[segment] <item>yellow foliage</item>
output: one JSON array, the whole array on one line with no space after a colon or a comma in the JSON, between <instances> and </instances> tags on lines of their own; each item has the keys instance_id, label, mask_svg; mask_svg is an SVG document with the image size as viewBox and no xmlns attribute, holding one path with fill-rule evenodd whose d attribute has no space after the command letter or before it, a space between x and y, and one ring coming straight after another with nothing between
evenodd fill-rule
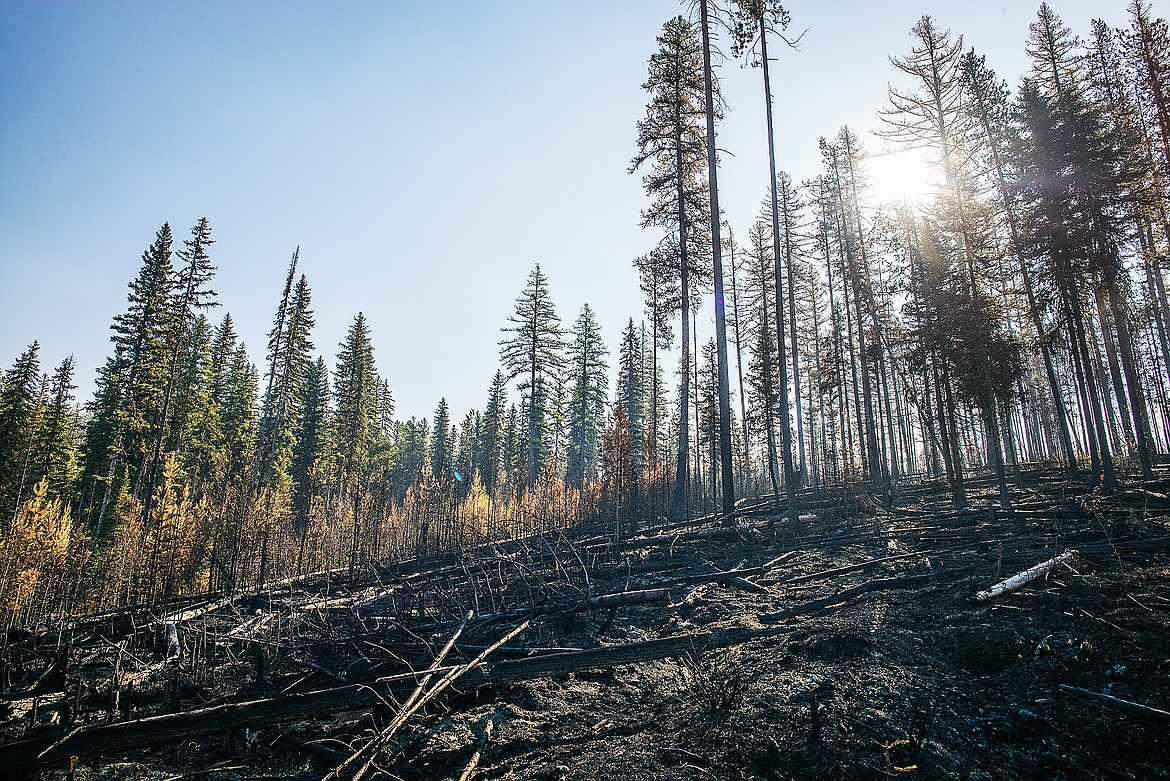
<instances>
[{"instance_id":1,"label":"yellow foliage","mask_svg":"<svg viewBox=\"0 0 1170 781\"><path fill-rule=\"evenodd\" d=\"M37 595L39 585L42 591L47 587L46 578L66 562L75 533L69 507L59 499L50 499L47 494L47 481L43 479L34 488L31 497L20 506L14 519L0 543L0 615L11 616L18 614L29 606Z\"/></svg>"}]
</instances>

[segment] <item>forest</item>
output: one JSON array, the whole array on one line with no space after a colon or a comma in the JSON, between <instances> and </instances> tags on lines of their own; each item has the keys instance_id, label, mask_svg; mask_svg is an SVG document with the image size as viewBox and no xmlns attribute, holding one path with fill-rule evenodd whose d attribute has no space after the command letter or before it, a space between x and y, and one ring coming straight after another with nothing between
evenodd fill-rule
<instances>
[{"instance_id":1,"label":"forest","mask_svg":"<svg viewBox=\"0 0 1170 781\"><path fill-rule=\"evenodd\" d=\"M316 344L312 290L297 248L273 288L267 344L245 346L215 288L216 240L207 217L185 232L164 223L147 242L89 398L78 398L74 358L52 364L33 340L0 379L0 739L10 744L7 772L69 768L69 777L526 778L614 777L695 778L1170 778L1170 660L1164 660L1170 601L1170 298L1170 25L1139 0L1120 18L1075 31L1042 2L1024 42L1031 70L1014 86L940 16L922 15L889 62L894 75L877 140L929 163L933 195L921 201L875 202L867 139L844 125L820 139L821 173L799 183L784 171L772 138L775 51L800 49L800 21L774 0L696 1L646 42L645 113L631 129L627 171L644 186L646 252L632 261L645 302L608 346L594 308L557 313L555 282L535 263L500 329L498 371L481 379L483 407L456 411L441 397L429 418L395 416L394 379L378 367L370 323L358 311L339 346ZM757 80L767 124L769 184L752 223L730 225L720 207L717 131L725 110L719 79ZM915 633L952 666L912 681L910 661L873 678L880 637ZM673 747L645 757L649 726L622 718L667 690L683 703ZM764 704L769 659L784 657L789 680L773 711ZM1008 597L981 591L1015 573L1048 583ZM1002 696L1020 697L1000 721L959 729ZM848 689L887 691L886 705L847 705ZM205 749L143 754L150 745L191 738ZM600 707L597 691L618 681L626 704ZM681 658L674 670L635 674L633 664ZM1058 684L1079 712L1048 713ZM840 618L888 601L888 618ZM102 767L130 755L147 776ZM538 730L536 713L561 721L565 734ZM797 583L827 582L836 593L793 591ZM367 713L357 721L319 721L350 708ZM607 763L606 744L639 758ZM880 565L885 577L845 579ZM1088 669L1110 670L1106 691ZM578 721L591 741L566 737Z\"/></svg>"}]
</instances>

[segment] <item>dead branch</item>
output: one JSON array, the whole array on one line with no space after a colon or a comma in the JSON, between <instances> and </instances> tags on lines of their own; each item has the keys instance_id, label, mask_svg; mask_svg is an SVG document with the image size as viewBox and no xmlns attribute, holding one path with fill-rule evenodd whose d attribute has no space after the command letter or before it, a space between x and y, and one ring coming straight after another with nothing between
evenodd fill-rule
<instances>
[{"instance_id":1,"label":"dead branch","mask_svg":"<svg viewBox=\"0 0 1170 781\"><path fill-rule=\"evenodd\" d=\"M472 755L460 776L458 781L470 781L472 778L477 768L485 747L491 737L493 731L494 725L495 714L492 714L485 720L483 728L475 749Z\"/></svg>"},{"instance_id":2,"label":"dead branch","mask_svg":"<svg viewBox=\"0 0 1170 781\"><path fill-rule=\"evenodd\" d=\"M1117 709L1136 715L1163 721L1170 721L1170 712L1119 698L1107 694L1095 692L1067 684L1060 684L1060 689L1086 697L1091 698Z\"/></svg>"}]
</instances>

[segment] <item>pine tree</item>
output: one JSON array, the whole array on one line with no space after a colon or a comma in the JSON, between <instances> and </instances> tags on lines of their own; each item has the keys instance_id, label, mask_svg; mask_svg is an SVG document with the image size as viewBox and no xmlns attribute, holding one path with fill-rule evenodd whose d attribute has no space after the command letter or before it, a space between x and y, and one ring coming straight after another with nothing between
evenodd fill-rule
<instances>
[{"instance_id":1,"label":"pine tree","mask_svg":"<svg viewBox=\"0 0 1170 781\"><path fill-rule=\"evenodd\" d=\"M927 14L912 28L911 33L917 40L906 57L891 59L895 67L914 81L912 90L889 89L890 107L881 113L888 126L887 135L904 146L925 146L935 153L937 166L943 174L944 186L940 206L950 229L958 235L972 312L970 323L994 325L986 316L986 296L977 279L977 241L973 216L969 213L973 207L972 187L961 147L964 136L969 135L970 112L966 110L961 67L962 35L951 41L950 31L939 30ZM995 382L991 368L994 334L975 331L968 334L977 342L975 354L984 353L983 363L972 368L981 376L982 391L975 400L984 418L994 468L998 479L1001 505L1010 505L1003 460L999 404L994 394Z\"/></svg>"},{"instance_id":2,"label":"pine tree","mask_svg":"<svg viewBox=\"0 0 1170 781\"><path fill-rule=\"evenodd\" d=\"M1009 232L1011 250L1016 259L1026 299L1028 311L1040 350L1067 468L1071 472L1076 470L1076 459L1063 394L1055 371L1050 344L1043 321L1032 272L1026 260L1020 235L1018 205L1008 181L1006 156L1015 140L1013 128L1010 121L1009 91L1005 83L997 81L995 74L987 66L984 57L980 57L972 50L963 56L960 63L962 85L968 99L963 104L970 117L973 131L971 135L976 148L984 148L988 166L994 173L994 182L1000 198Z\"/></svg>"},{"instance_id":3,"label":"pine tree","mask_svg":"<svg viewBox=\"0 0 1170 781\"><path fill-rule=\"evenodd\" d=\"M673 312L679 309L680 279L676 264L672 261L673 253L666 252L660 247L634 261L639 273L640 283L651 322L649 344L649 376L657 378L661 373L658 357L660 349L669 350L673 342L671 318ZM649 449L646 453L648 466L657 468L660 436L659 426L663 404L660 394L660 383L655 382L649 386L650 400L647 408ZM647 340L643 339L642 346L645 350Z\"/></svg>"},{"instance_id":4,"label":"pine tree","mask_svg":"<svg viewBox=\"0 0 1170 781\"><path fill-rule=\"evenodd\" d=\"M570 332L567 367L571 385L569 408L569 429L567 483L579 487L595 477L597 466L597 438L606 408L608 379L606 357L607 353L595 315L586 303Z\"/></svg>"},{"instance_id":5,"label":"pine tree","mask_svg":"<svg viewBox=\"0 0 1170 781\"><path fill-rule=\"evenodd\" d=\"M524 398L524 420L527 432L527 487L532 490L550 452L549 419L558 377L564 367L563 332L549 293L547 280L538 263L530 274L526 288L517 300L515 314L509 318L510 326L500 330L512 337L500 340L501 356L509 380L522 377L518 387Z\"/></svg>"},{"instance_id":6,"label":"pine tree","mask_svg":"<svg viewBox=\"0 0 1170 781\"><path fill-rule=\"evenodd\" d=\"M778 505L780 498L780 487L777 472L778 451L775 433L775 423L778 415L787 415L786 410L777 408L778 395L775 377L781 362L777 350L778 341L775 335L775 300L771 295L775 263L768 224L763 218L754 223L749 234L750 248L746 254L748 277L748 305L753 313L750 325L752 354L749 362L747 382L756 424L762 428L766 436L767 471L774 498Z\"/></svg>"},{"instance_id":7,"label":"pine tree","mask_svg":"<svg viewBox=\"0 0 1170 781\"><path fill-rule=\"evenodd\" d=\"M1118 388L1118 403L1126 403L1123 394L1127 390L1142 473L1149 474L1153 449L1125 302L1129 284L1119 250L1124 236L1123 187L1119 155L1099 109L1088 101L1075 38L1048 6L1043 4L1037 21L1030 28L1028 51L1033 60L1033 76L1020 90L1019 110L1027 130L1021 168L1029 252L1045 261L1041 271L1056 296L1060 317L1068 322L1073 366L1085 406L1091 412L1091 426L1086 426L1094 475L1103 474L1106 488L1117 484L1106 424L1108 403L1093 367L1090 344L1096 349L1084 298L1092 287L1104 298L1112 328L1125 371L1125 391Z\"/></svg>"},{"instance_id":8,"label":"pine tree","mask_svg":"<svg viewBox=\"0 0 1170 781\"><path fill-rule=\"evenodd\" d=\"M735 514L735 494L731 436L731 418L723 269L722 264L721 214L717 176L716 119L722 114L716 98L721 100L715 80L711 54L709 0L699 0L703 47L704 101L706 124L706 145L708 160L710 240L713 267L716 357L718 380L718 421L722 492L722 512L725 524L732 524ZM795 497L794 493L790 497L790 521L796 524ZM774 152L771 156L773 179L775 175ZM771 114L769 101L768 114L770 119Z\"/></svg>"},{"instance_id":9,"label":"pine tree","mask_svg":"<svg viewBox=\"0 0 1170 781\"><path fill-rule=\"evenodd\" d=\"M458 428L458 434L455 440L453 466L453 476L459 489L459 496L465 496L478 478L475 465L479 444L480 431L482 424L482 417L478 411L469 410Z\"/></svg>"},{"instance_id":10,"label":"pine tree","mask_svg":"<svg viewBox=\"0 0 1170 781\"><path fill-rule=\"evenodd\" d=\"M429 426L426 419L412 418L407 421L400 421L395 424L393 437L396 456L391 473L392 492L395 500L401 502L405 500L408 490L416 484L422 474L428 456L429 436Z\"/></svg>"},{"instance_id":11,"label":"pine tree","mask_svg":"<svg viewBox=\"0 0 1170 781\"><path fill-rule=\"evenodd\" d=\"M87 439L86 482L102 493L91 504L97 504L96 528L107 531L107 515L115 493L129 484L139 496L147 479L146 463L164 427L163 416L169 365L168 337L174 334L174 293L176 282L172 262L172 237L169 224L164 224L156 233L155 239L143 254L139 273L131 283L127 311L115 318L112 326L115 355L100 373L98 395L103 402L93 409L99 416L92 420L100 436Z\"/></svg>"},{"instance_id":12,"label":"pine tree","mask_svg":"<svg viewBox=\"0 0 1170 781\"><path fill-rule=\"evenodd\" d=\"M120 418L121 404L124 396L123 381L124 359L118 350L99 370L93 396L84 406L84 414L87 421L82 446L82 471L80 482L82 512L97 536L104 538L111 529L98 526L99 508L108 495L121 495L122 485L117 472L108 468L117 456L120 445L121 422Z\"/></svg>"},{"instance_id":13,"label":"pine tree","mask_svg":"<svg viewBox=\"0 0 1170 781\"><path fill-rule=\"evenodd\" d=\"M686 517L688 476L690 372L690 305L700 282L707 277L706 263L709 244L710 201L705 172L707 164L706 95L703 63L705 51L696 25L680 16L665 23L657 52L650 57L648 78L642 88L651 95L645 118L638 123L638 152L629 166L631 174L650 161L651 169L643 178L644 187L654 201L643 213L643 227L661 227L667 236L658 246L662 260L677 268L680 281L678 305L682 313L682 339L677 466L670 514L675 519Z\"/></svg>"}]
</instances>

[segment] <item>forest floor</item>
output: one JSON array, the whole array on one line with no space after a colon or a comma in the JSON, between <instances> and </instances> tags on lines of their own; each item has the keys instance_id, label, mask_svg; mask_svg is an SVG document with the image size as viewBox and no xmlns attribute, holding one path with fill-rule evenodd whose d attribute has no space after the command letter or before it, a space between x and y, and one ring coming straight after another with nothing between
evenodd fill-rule
<instances>
[{"instance_id":1,"label":"forest floor","mask_svg":"<svg viewBox=\"0 0 1170 781\"><path fill-rule=\"evenodd\" d=\"M990 482L976 480L970 510L950 510L940 486L924 484L901 489L893 512L862 502L822 500L796 536L758 506L737 528L679 527L650 530L618 546L594 530L577 530L398 564L357 580L316 578L226 600L109 613L11 633L3 658L10 684L0 697L0 777L92 779L310 779L366 777L413 779L1149 779L1170 776L1170 480L1101 497L1040 471L1029 473L1012 509L991 508ZM1071 549L1075 555L1017 591L978 603L976 592ZM451 684L408 718L394 719L446 674ZM527 620L527 626L477 666L460 668ZM423 675L447 640L461 633L433 676Z\"/></svg>"}]
</instances>

